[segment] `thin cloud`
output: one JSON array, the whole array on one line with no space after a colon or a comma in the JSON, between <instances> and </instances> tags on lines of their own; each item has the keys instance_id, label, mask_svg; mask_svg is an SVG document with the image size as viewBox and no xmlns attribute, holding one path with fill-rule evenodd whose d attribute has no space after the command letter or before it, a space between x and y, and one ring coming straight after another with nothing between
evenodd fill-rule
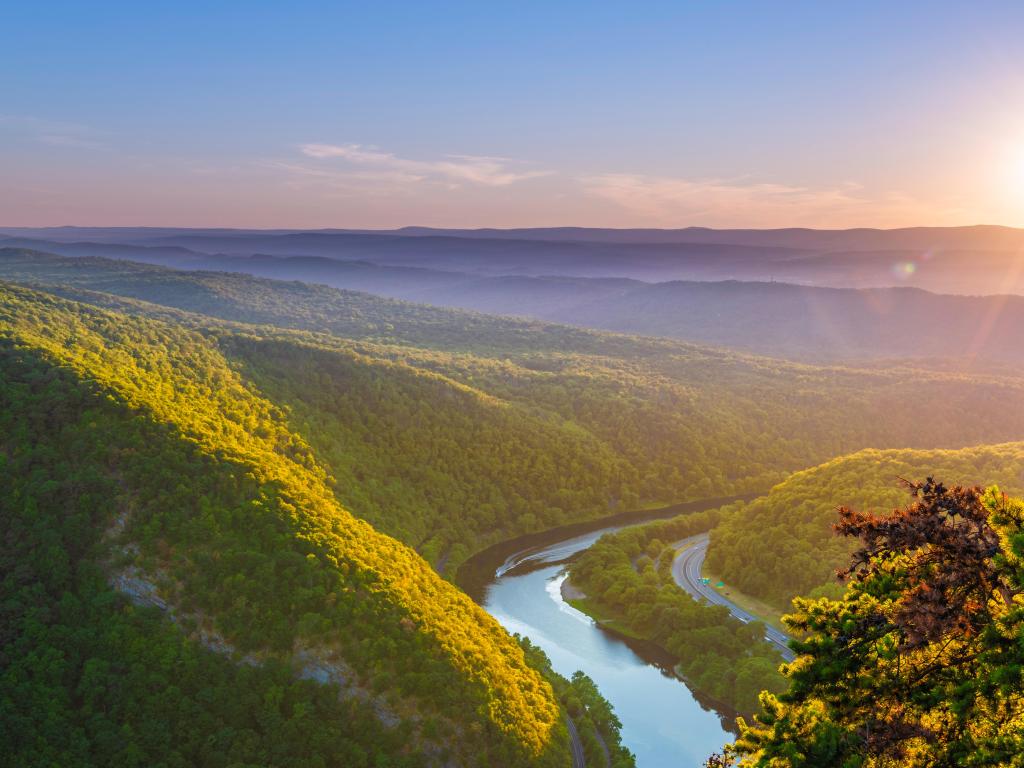
<instances>
[{"instance_id":1,"label":"thin cloud","mask_svg":"<svg viewBox=\"0 0 1024 768\"><path fill-rule=\"evenodd\" d=\"M733 226L737 220L754 227L790 225L823 226L897 226L907 222L933 219L939 211L935 206L898 193L885 194L882 198L870 197L859 184L849 183L827 188L815 188L780 184L716 179L704 180L617 173L586 176L581 181L585 193L612 202L642 220L663 225L674 226L684 223L700 223L713 226ZM946 207L940 210L945 215L955 215L959 209Z\"/></svg>"},{"instance_id":2,"label":"thin cloud","mask_svg":"<svg viewBox=\"0 0 1024 768\"><path fill-rule=\"evenodd\" d=\"M409 159L358 144L333 145L329 144L309 143L300 147L302 153L307 157L319 160L341 160L352 166L377 169L405 175L406 180L432 180L459 184L465 182L487 186L505 186L529 179L549 175L549 171L513 169L514 161L498 157L463 155L450 155L438 160L426 161Z\"/></svg>"},{"instance_id":3,"label":"thin cloud","mask_svg":"<svg viewBox=\"0 0 1024 768\"><path fill-rule=\"evenodd\" d=\"M299 186L313 184L328 190L349 191L367 190L372 191L408 192L419 182L426 180L426 175L384 168L378 169L339 169L281 160L258 161L257 166L285 173L293 184Z\"/></svg>"},{"instance_id":4,"label":"thin cloud","mask_svg":"<svg viewBox=\"0 0 1024 768\"><path fill-rule=\"evenodd\" d=\"M79 136L56 133L42 133L35 137L38 142L52 146L82 149L99 150L107 149L107 145L101 142Z\"/></svg>"},{"instance_id":5,"label":"thin cloud","mask_svg":"<svg viewBox=\"0 0 1024 768\"><path fill-rule=\"evenodd\" d=\"M22 137L45 145L77 149L104 150L109 148L107 144L97 139L90 128L81 124L54 121L27 115L0 114L0 126L7 126L9 130Z\"/></svg>"}]
</instances>

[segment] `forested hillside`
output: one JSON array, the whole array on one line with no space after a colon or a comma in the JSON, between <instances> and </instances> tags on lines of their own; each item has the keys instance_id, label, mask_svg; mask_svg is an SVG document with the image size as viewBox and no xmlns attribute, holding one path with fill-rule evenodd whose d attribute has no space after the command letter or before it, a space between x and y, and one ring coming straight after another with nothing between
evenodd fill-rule
<instances>
[{"instance_id":1,"label":"forested hillside","mask_svg":"<svg viewBox=\"0 0 1024 768\"><path fill-rule=\"evenodd\" d=\"M145 764L419 765L451 758L464 765L567 765L566 735L551 686L526 662L523 651L485 612L435 574L414 552L353 517L334 500L321 465L304 440L288 430L282 412L243 380L207 337L153 320L116 314L19 288L0 290L3 493L0 498L8 524L3 544L4 743L28 764L134 765ZM152 729L170 711L171 728ZM332 683L326 688L296 679L305 677ZM131 607L124 595L151 607Z\"/></svg>"},{"instance_id":2,"label":"forested hillside","mask_svg":"<svg viewBox=\"0 0 1024 768\"><path fill-rule=\"evenodd\" d=\"M767 490L794 471L866 446L952 447L1017 439L1024 435L1024 387L1017 378L902 369L872 370L801 365L665 340L617 335L422 306L299 283L286 283L234 274L185 272L101 259L67 259L21 251L0 252L0 276L50 285L49 290L96 305L188 326L208 339L244 379L282 408L289 428L311 444L328 469L330 487L346 508L416 548L446 573L472 552L505 538L639 506Z\"/></svg>"},{"instance_id":3,"label":"forested hillside","mask_svg":"<svg viewBox=\"0 0 1024 768\"><path fill-rule=\"evenodd\" d=\"M895 476L929 473L1020 488L1024 426L1024 385L1014 375L803 365L681 343L440 309L299 283L16 251L0 253L0 275L37 287L5 286L0 294L0 328L4 336L4 502L16 530L5 545L8 644L13 649L74 647L65 661L16 652L5 667L18 696L3 705L22 755L45 743L52 760L115 765L168 750L176 764L217 764L218 744L231 744L238 761L263 764L297 741L295 764L417 765L450 759L463 764L565 765L568 736L560 712L575 707L592 752L617 733L576 701L595 695L584 678L552 687L518 644L397 537L447 574L470 554L494 541L647 504L773 490L755 502L717 513L708 565L738 588L783 606L790 596L819 589L850 551L828 530L835 505L883 507L899 500ZM763 648L758 629L690 601L665 575L664 536L681 535L678 522L605 541L580 561L579 580L602 608L673 652L695 686L748 713L760 687L776 688L775 656ZM173 689L160 703L147 698L141 678L126 678L121 656ZM148 736L156 707L187 709L171 732ZM32 698L46 699L54 716L44 724L24 725ZM188 704L206 679L216 681L208 710ZM159 661L135 644L148 632L161 639ZM249 705L229 712L223 704L233 686ZM789 477L791 472L867 446L873 447ZM127 723L140 731L118 741L108 734Z\"/></svg>"},{"instance_id":4,"label":"forested hillside","mask_svg":"<svg viewBox=\"0 0 1024 768\"><path fill-rule=\"evenodd\" d=\"M0 279L26 282L63 283L124 296L235 321L324 332L346 337L435 348L487 352L540 352L554 350L597 351L603 336L565 326L448 310L307 283L256 278L245 274L198 271L181 272L161 267L99 258L64 258L21 249L0 249ZM625 345L631 355L642 350L634 344ZM657 342L647 345L647 353L658 350Z\"/></svg>"},{"instance_id":5,"label":"forested hillside","mask_svg":"<svg viewBox=\"0 0 1024 768\"><path fill-rule=\"evenodd\" d=\"M830 584L823 594L840 594L833 574L848 561L853 542L833 534L839 506L849 506L873 512L889 512L907 497L899 478L911 479L927 476L943 477L951 484L995 484L1014 495L1024 489L1024 442L950 450L864 450L797 473L754 502L736 504L713 531L705 565L741 591L771 601L784 613L794 596L813 594Z\"/></svg>"}]
</instances>

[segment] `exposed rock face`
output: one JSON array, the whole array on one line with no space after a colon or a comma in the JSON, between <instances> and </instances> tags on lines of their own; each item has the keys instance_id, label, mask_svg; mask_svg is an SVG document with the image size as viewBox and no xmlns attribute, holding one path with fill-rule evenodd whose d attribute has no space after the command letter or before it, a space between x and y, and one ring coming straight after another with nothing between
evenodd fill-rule
<instances>
[{"instance_id":1,"label":"exposed rock face","mask_svg":"<svg viewBox=\"0 0 1024 768\"><path fill-rule=\"evenodd\" d=\"M115 589L123 594L133 603L137 605L154 607L170 612L168 604L158 594L158 590L155 584L144 577L139 569L134 566L129 566L122 571L111 576L111 584Z\"/></svg>"},{"instance_id":2,"label":"exposed rock face","mask_svg":"<svg viewBox=\"0 0 1024 768\"><path fill-rule=\"evenodd\" d=\"M296 651L293 657L299 667L299 678L313 680L322 684L334 684L340 686L342 697L359 699L371 707L380 721L389 727L396 727L401 719L379 699L364 688L359 687L356 682L357 678L352 669L341 659L327 657L325 653L306 649Z\"/></svg>"},{"instance_id":3,"label":"exposed rock face","mask_svg":"<svg viewBox=\"0 0 1024 768\"><path fill-rule=\"evenodd\" d=\"M254 666L263 663L259 654L240 655L234 645L213 629L209 618L196 614L182 614L170 600L164 598L168 591L160 588L161 576L148 574L133 563L117 569L112 569L109 578L110 585L137 606L157 608L162 611L175 623L206 648L222 655L233 657L236 662ZM343 659L329 650L304 647L296 650L292 655L297 677L340 687L339 696L344 699L358 699L372 709L378 719L388 727L397 727L402 718L381 698L359 684L357 674ZM117 515L107 532L107 538L112 544L112 560L133 558L139 551L135 545L123 541L129 513L123 511Z\"/></svg>"}]
</instances>

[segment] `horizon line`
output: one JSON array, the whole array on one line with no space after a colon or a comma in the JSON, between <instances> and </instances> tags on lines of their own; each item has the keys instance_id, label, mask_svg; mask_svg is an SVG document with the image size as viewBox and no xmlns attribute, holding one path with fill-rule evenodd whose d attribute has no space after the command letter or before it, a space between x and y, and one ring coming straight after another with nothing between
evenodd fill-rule
<instances>
[{"instance_id":1,"label":"horizon line","mask_svg":"<svg viewBox=\"0 0 1024 768\"><path fill-rule=\"evenodd\" d=\"M1024 226L992 223L977 223L958 225L929 225L925 224L896 227L818 227L796 226L761 227L713 227L698 225L689 225L677 227L611 227L576 225L522 226L497 227L493 226L442 226L409 224L389 228L367 227L293 227L281 226L259 227L214 225L210 226L143 224L139 225L73 224L38 225L0 224L0 230L106 229L110 230L123 229L227 230L231 231L278 232L337 232L360 233L392 233L407 230L494 232L569 230L578 230L624 232L636 231L657 232L683 232L693 230L724 232L744 231L755 232L803 231L814 232L852 232L856 231L895 232L926 229L945 230L988 229L1000 229L1024 232Z\"/></svg>"}]
</instances>

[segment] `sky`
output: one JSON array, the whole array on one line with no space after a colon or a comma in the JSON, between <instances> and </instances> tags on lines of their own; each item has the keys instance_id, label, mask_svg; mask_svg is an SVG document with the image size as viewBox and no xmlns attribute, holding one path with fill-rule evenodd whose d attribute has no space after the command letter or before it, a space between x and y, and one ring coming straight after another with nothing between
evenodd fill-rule
<instances>
[{"instance_id":1,"label":"sky","mask_svg":"<svg viewBox=\"0 0 1024 768\"><path fill-rule=\"evenodd\" d=\"M0 2L0 226L80 225L392 228L411 224L450 227L589 226L626 227L826 227L994 224L1024 227L1024 2L832 2L696 0L692 2L275 2Z\"/></svg>"}]
</instances>

